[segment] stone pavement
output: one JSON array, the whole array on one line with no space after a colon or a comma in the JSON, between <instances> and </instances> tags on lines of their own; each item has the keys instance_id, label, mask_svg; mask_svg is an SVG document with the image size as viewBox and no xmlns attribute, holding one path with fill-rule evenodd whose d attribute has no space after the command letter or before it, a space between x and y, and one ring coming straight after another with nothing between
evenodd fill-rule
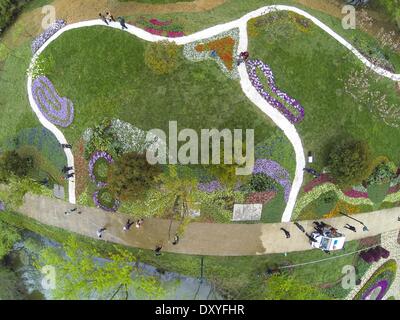
<instances>
[{"instance_id":1,"label":"stone pavement","mask_svg":"<svg viewBox=\"0 0 400 320\"><path fill-rule=\"evenodd\" d=\"M103 239L98 241L108 241L134 247L148 249L154 249L157 244L163 244L163 251L197 255L237 256L246 255L256 255L309 250L311 249L308 239L292 222L284 223L258 224L235 224L200 223L195 222L188 225L178 245L172 245L173 238L178 226L178 222L162 219L152 218L146 219L142 227L138 229L133 226L129 232L122 231L129 215L118 213L111 213L95 208L78 207L82 214L73 213L67 216L63 213L74 206L64 201L47 197L27 194L23 205L18 211L25 215L45 224L65 229L88 237L97 238L96 231L103 226L107 228ZM348 241L377 235L391 231L400 229L400 223L397 218L400 214L400 208L394 208L362 214L357 214L356 218L364 222L369 228L369 232L364 232L358 223L344 216L321 220L339 229L341 233L345 234ZM312 221L299 221L308 233L313 230ZM342 228L347 223L357 227L357 233ZM288 240L280 229L282 226L292 234Z\"/></svg>"}]
</instances>

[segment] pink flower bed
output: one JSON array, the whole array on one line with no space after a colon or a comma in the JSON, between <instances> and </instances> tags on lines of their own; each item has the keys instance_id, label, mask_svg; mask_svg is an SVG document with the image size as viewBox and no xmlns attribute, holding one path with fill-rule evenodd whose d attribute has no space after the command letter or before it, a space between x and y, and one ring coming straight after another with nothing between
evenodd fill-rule
<instances>
[{"instance_id":1,"label":"pink flower bed","mask_svg":"<svg viewBox=\"0 0 400 320\"><path fill-rule=\"evenodd\" d=\"M172 22L172 20L168 21L161 21L155 18L153 18L149 20L150 23L157 26L166 26L171 24Z\"/></svg>"},{"instance_id":2,"label":"pink flower bed","mask_svg":"<svg viewBox=\"0 0 400 320\"><path fill-rule=\"evenodd\" d=\"M151 28L145 28L146 31L152 34L157 35L162 35L163 31L164 30L158 30Z\"/></svg>"},{"instance_id":3,"label":"pink flower bed","mask_svg":"<svg viewBox=\"0 0 400 320\"><path fill-rule=\"evenodd\" d=\"M400 184L398 184L394 186L389 188L388 193L389 194L395 193L399 191L400 191Z\"/></svg>"},{"instance_id":4,"label":"pink flower bed","mask_svg":"<svg viewBox=\"0 0 400 320\"><path fill-rule=\"evenodd\" d=\"M323 184L327 182L332 182L331 178L326 174L321 174L318 178L314 179L308 183L308 184L303 187L304 192L308 192L312 190L315 187L319 185Z\"/></svg>"},{"instance_id":5,"label":"pink flower bed","mask_svg":"<svg viewBox=\"0 0 400 320\"><path fill-rule=\"evenodd\" d=\"M180 31L170 31L167 33L167 37L175 38L176 37L180 37L184 36L184 32Z\"/></svg>"},{"instance_id":6,"label":"pink flower bed","mask_svg":"<svg viewBox=\"0 0 400 320\"><path fill-rule=\"evenodd\" d=\"M264 192L257 192L249 194L246 199L246 204L263 204L270 201L271 200L276 196L276 192L274 191L266 191Z\"/></svg>"},{"instance_id":7,"label":"pink flower bed","mask_svg":"<svg viewBox=\"0 0 400 320\"><path fill-rule=\"evenodd\" d=\"M368 198L368 193L366 192L362 192L355 190L351 189L344 192L345 195L352 198Z\"/></svg>"}]
</instances>

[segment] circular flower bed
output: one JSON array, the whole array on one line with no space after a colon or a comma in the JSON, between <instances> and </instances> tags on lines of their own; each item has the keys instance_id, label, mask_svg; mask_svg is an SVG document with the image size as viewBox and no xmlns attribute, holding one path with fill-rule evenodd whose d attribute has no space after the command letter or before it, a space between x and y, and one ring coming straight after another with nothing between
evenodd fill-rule
<instances>
[{"instance_id":1,"label":"circular flower bed","mask_svg":"<svg viewBox=\"0 0 400 320\"><path fill-rule=\"evenodd\" d=\"M105 174L106 169L104 168L106 164L110 164L113 163L113 159L112 159L111 155L104 151L96 151L92 156L89 162L89 175L92 181L99 187L105 186L106 173Z\"/></svg>"},{"instance_id":2,"label":"circular flower bed","mask_svg":"<svg viewBox=\"0 0 400 320\"><path fill-rule=\"evenodd\" d=\"M119 207L120 203L117 199L115 199L111 192L108 189L104 188L103 189L96 191L93 195L93 200L96 206L106 211L114 212L117 211L118 207Z\"/></svg>"},{"instance_id":3,"label":"circular flower bed","mask_svg":"<svg viewBox=\"0 0 400 320\"><path fill-rule=\"evenodd\" d=\"M375 272L354 298L354 300L382 300L385 295L389 289L396 275L397 265L395 260L389 260L380 267Z\"/></svg>"}]
</instances>

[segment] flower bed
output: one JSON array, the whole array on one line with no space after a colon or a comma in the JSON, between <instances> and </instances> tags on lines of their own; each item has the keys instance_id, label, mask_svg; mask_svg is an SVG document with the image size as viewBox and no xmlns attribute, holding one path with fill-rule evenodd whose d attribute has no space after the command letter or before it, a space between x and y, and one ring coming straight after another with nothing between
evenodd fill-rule
<instances>
[{"instance_id":1,"label":"flower bed","mask_svg":"<svg viewBox=\"0 0 400 320\"><path fill-rule=\"evenodd\" d=\"M195 62L210 59L216 61L222 71L229 77L233 79L238 79L239 75L236 67L234 63L234 57L238 50L239 30L235 28L212 37L186 44L183 51L185 57L191 61ZM216 53L215 57L211 55L211 51L215 51Z\"/></svg>"},{"instance_id":2,"label":"flower bed","mask_svg":"<svg viewBox=\"0 0 400 320\"><path fill-rule=\"evenodd\" d=\"M0 201L0 211L5 211L6 207L5 209L5 205L3 201Z\"/></svg>"},{"instance_id":3,"label":"flower bed","mask_svg":"<svg viewBox=\"0 0 400 320\"><path fill-rule=\"evenodd\" d=\"M293 99L284 92L281 91L276 87L273 73L269 66L264 63L260 60L256 59L247 61L246 64L249 76L251 82L254 87L266 101L281 112L290 122L294 124L300 122L304 117L304 109L297 100ZM299 113L296 117L284 104L273 97L266 91L258 76L256 72L257 68L261 70L267 79L268 85L271 90L276 96L284 101Z\"/></svg>"},{"instance_id":4,"label":"flower bed","mask_svg":"<svg viewBox=\"0 0 400 320\"><path fill-rule=\"evenodd\" d=\"M168 31L167 33L167 37L175 38L177 37L181 37L185 35L184 32L180 31Z\"/></svg>"},{"instance_id":5,"label":"flower bed","mask_svg":"<svg viewBox=\"0 0 400 320\"><path fill-rule=\"evenodd\" d=\"M93 200L96 206L106 211L113 212L117 211L120 205L120 202L113 197L111 193L106 189L104 188L93 193Z\"/></svg>"},{"instance_id":6,"label":"flower bed","mask_svg":"<svg viewBox=\"0 0 400 320\"><path fill-rule=\"evenodd\" d=\"M304 192L308 192L312 190L315 187L319 185L321 185L327 182L331 182L333 180L326 174L321 174L318 178L314 179L307 184L307 185L303 187Z\"/></svg>"},{"instance_id":7,"label":"flower bed","mask_svg":"<svg viewBox=\"0 0 400 320\"><path fill-rule=\"evenodd\" d=\"M33 81L32 88L32 94L35 101L40 111L45 118L52 123L59 126L63 127L67 127L73 122L74 116L74 110L73 103L68 99L64 97L59 97L53 85L48 78L44 76L40 76Z\"/></svg>"},{"instance_id":8,"label":"flower bed","mask_svg":"<svg viewBox=\"0 0 400 320\"><path fill-rule=\"evenodd\" d=\"M354 300L372 300L370 299L378 300L382 300L385 295L389 289L396 275L397 269L397 265L395 260L389 260L382 265L371 277L357 294L354 298Z\"/></svg>"},{"instance_id":9,"label":"flower bed","mask_svg":"<svg viewBox=\"0 0 400 320\"><path fill-rule=\"evenodd\" d=\"M253 170L253 174L262 173L270 177L279 183L284 189L284 196L286 203L288 200L291 189L291 183L289 173L276 162L271 160L265 159L257 159L254 166Z\"/></svg>"},{"instance_id":10,"label":"flower bed","mask_svg":"<svg viewBox=\"0 0 400 320\"><path fill-rule=\"evenodd\" d=\"M246 204L264 204L270 201L275 197L277 193L274 191L267 191L263 192L255 192L248 195L245 201Z\"/></svg>"},{"instance_id":11,"label":"flower bed","mask_svg":"<svg viewBox=\"0 0 400 320\"><path fill-rule=\"evenodd\" d=\"M215 180L207 183L199 183L198 185L198 189L201 191L209 193L217 191L223 190L223 186L221 185L219 181Z\"/></svg>"},{"instance_id":12,"label":"flower bed","mask_svg":"<svg viewBox=\"0 0 400 320\"><path fill-rule=\"evenodd\" d=\"M92 181L99 187L104 187L106 184L103 178L105 177L97 177L95 167L97 162L101 159L103 159L109 164L113 163L113 159L112 159L111 155L104 151L96 151L92 156L89 162L89 175Z\"/></svg>"},{"instance_id":13,"label":"flower bed","mask_svg":"<svg viewBox=\"0 0 400 320\"><path fill-rule=\"evenodd\" d=\"M33 40L31 47L32 52L34 55L41 46L52 36L58 31L64 27L66 26L66 22L63 20L56 20L54 23L49 26L46 30Z\"/></svg>"},{"instance_id":14,"label":"flower bed","mask_svg":"<svg viewBox=\"0 0 400 320\"><path fill-rule=\"evenodd\" d=\"M159 30L151 28L145 28L145 32L146 31L150 33L155 35L159 35L161 36L163 32L163 30Z\"/></svg>"},{"instance_id":15,"label":"flower bed","mask_svg":"<svg viewBox=\"0 0 400 320\"><path fill-rule=\"evenodd\" d=\"M166 21L161 21L155 18L153 18L149 20L150 23L157 26L166 26L171 24L172 22L172 20Z\"/></svg>"},{"instance_id":16,"label":"flower bed","mask_svg":"<svg viewBox=\"0 0 400 320\"><path fill-rule=\"evenodd\" d=\"M368 194L367 192L363 192L352 189L345 191L344 194L349 197L354 198L369 198Z\"/></svg>"},{"instance_id":17,"label":"flower bed","mask_svg":"<svg viewBox=\"0 0 400 320\"><path fill-rule=\"evenodd\" d=\"M135 22L135 25L139 27L152 34L169 37L173 38L180 37L185 35L182 25L176 23L172 20L166 21L161 21L155 18L148 19L142 16Z\"/></svg>"}]
</instances>

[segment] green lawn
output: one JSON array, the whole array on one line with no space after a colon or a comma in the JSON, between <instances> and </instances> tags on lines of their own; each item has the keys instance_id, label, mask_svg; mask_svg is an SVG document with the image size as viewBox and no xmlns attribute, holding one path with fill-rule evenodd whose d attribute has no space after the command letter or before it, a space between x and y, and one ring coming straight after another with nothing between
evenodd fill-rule
<instances>
[{"instance_id":1,"label":"green lawn","mask_svg":"<svg viewBox=\"0 0 400 320\"><path fill-rule=\"evenodd\" d=\"M305 151L311 150L315 153L316 167L321 168L321 160L325 147L340 135L352 135L356 138L368 141L375 156L383 155L387 156L393 161L398 162L400 158L398 150L399 130L386 125L383 121L376 119L371 113L364 109L360 109L344 91L344 83L343 79L347 79L353 68L359 68L360 64L355 57L349 55L347 50L327 34L317 27L311 27L307 33L296 30L288 35L288 32L276 33L274 38L265 32L261 32L255 37L250 38L249 47L252 57L260 59L271 67L274 73L277 86L301 103L305 109L305 117L303 121L296 125L302 139ZM378 83L373 82L372 87L385 93L392 104L399 105L400 101L400 95L396 94L394 83L383 77Z\"/></svg>"}]
</instances>

